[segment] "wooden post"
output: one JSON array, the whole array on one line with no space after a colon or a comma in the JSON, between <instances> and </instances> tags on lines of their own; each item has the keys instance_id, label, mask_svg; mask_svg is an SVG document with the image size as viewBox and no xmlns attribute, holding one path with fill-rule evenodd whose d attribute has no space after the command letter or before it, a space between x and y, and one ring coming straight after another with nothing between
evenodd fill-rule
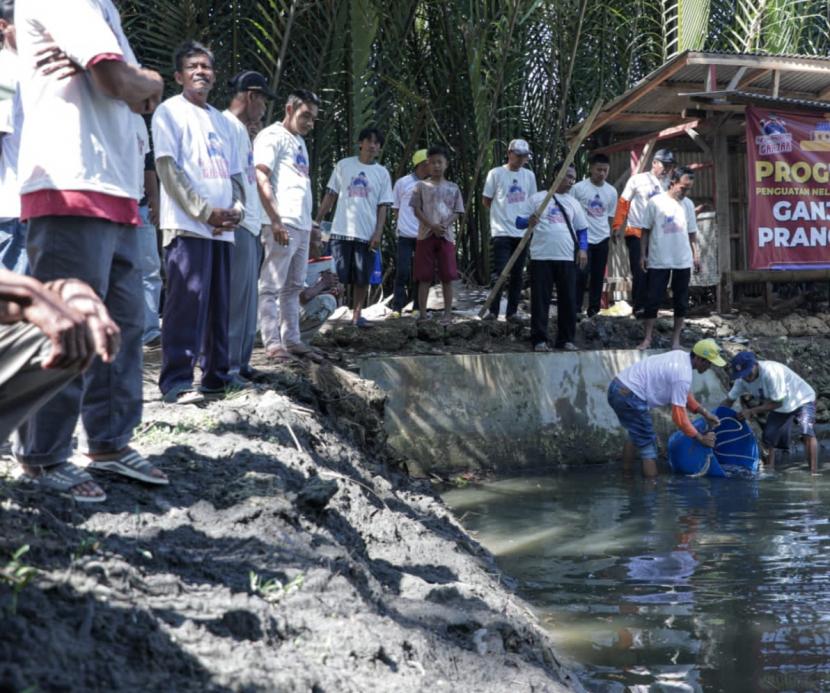
<instances>
[{"instance_id":1,"label":"wooden post","mask_svg":"<svg viewBox=\"0 0 830 693\"><path fill-rule=\"evenodd\" d=\"M568 153L547 194L535 212L535 216L541 217L550 201L566 175L578 149L587 136L594 121L602 106L602 101L598 100L584 122L577 136L572 142ZM485 301L479 313L479 318L483 318L486 314L495 297L501 289L515 264L529 242L533 232L533 227L528 227L516 249L508 261Z\"/></svg>"},{"instance_id":2,"label":"wooden post","mask_svg":"<svg viewBox=\"0 0 830 693\"><path fill-rule=\"evenodd\" d=\"M729 312L733 296L731 245L731 222L728 143L726 136L718 128L712 142L712 151L714 158L715 173L716 221L717 219L719 268L721 279L718 285L718 303L720 312Z\"/></svg>"}]
</instances>

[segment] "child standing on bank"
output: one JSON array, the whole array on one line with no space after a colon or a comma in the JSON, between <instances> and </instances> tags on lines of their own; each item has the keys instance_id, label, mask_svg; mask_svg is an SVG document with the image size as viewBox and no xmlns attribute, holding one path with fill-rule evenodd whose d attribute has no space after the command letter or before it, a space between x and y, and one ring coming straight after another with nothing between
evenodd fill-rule
<instances>
[{"instance_id":1,"label":"child standing on bank","mask_svg":"<svg viewBox=\"0 0 830 693\"><path fill-rule=\"evenodd\" d=\"M450 324L453 298L451 282L457 278L456 253L454 238L454 222L464 211L462 195L457 185L446 180L444 176L449 163L449 154L447 149L439 144L428 149L428 178L417 183L409 202L419 223L418 237L415 253L415 279L418 283L419 306L421 310L419 319L425 319L428 293L436 271L442 286L444 305L444 315L441 324Z\"/></svg>"}]
</instances>

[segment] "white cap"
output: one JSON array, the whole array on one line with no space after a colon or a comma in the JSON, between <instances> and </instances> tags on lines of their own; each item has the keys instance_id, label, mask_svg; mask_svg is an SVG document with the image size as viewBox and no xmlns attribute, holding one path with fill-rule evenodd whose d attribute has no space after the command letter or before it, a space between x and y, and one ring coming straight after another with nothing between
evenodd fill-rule
<instances>
[{"instance_id":1,"label":"white cap","mask_svg":"<svg viewBox=\"0 0 830 693\"><path fill-rule=\"evenodd\" d=\"M531 150L527 141L523 139L513 139L509 144L508 151L511 151L521 156L525 155L529 156L532 154Z\"/></svg>"}]
</instances>

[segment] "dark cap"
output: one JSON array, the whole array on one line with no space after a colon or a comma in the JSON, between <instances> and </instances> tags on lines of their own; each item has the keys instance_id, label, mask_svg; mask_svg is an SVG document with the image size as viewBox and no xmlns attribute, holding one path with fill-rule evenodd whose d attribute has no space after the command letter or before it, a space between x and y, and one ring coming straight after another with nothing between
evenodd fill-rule
<instances>
[{"instance_id":1,"label":"dark cap","mask_svg":"<svg viewBox=\"0 0 830 693\"><path fill-rule=\"evenodd\" d=\"M731 362L731 368L733 379L741 379L746 377L751 374L753 368L757 363L757 358L752 351L743 351L734 356Z\"/></svg>"},{"instance_id":2,"label":"dark cap","mask_svg":"<svg viewBox=\"0 0 830 693\"><path fill-rule=\"evenodd\" d=\"M659 149L654 155L654 159L661 162L665 164L675 164L676 162L674 155L672 151L668 149Z\"/></svg>"},{"instance_id":3,"label":"dark cap","mask_svg":"<svg viewBox=\"0 0 830 693\"><path fill-rule=\"evenodd\" d=\"M269 99L274 99L277 97L270 91L267 79L260 73L256 71L241 71L229 81L230 88L236 93L246 91L256 91L262 93Z\"/></svg>"}]
</instances>

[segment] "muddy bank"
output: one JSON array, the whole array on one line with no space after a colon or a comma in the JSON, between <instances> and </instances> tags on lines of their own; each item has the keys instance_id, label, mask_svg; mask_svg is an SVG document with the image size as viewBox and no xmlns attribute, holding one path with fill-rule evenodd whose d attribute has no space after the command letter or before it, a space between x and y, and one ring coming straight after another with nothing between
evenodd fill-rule
<instances>
[{"instance_id":1,"label":"muddy bank","mask_svg":"<svg viewBox=\"0 0 830 693\"><path fill-rule=\"evenodd\" d=\"M329 366L273 368L256 390L198 407L161 405L153 384L154 368L147 368L146 416L136 444L174 480L170 488L154 490L110 476L101 478L110 497L105 504L87 509L38 494L11 477L12 467L5 461L0 529L0 690L239 691L559 691L571 688L549 642L488 554L462 530L427 484L410 481L386 446L381 421L383 395L351 374ZM11 556L28 546L15 562Z\"/></svg>"}]
</instances>

